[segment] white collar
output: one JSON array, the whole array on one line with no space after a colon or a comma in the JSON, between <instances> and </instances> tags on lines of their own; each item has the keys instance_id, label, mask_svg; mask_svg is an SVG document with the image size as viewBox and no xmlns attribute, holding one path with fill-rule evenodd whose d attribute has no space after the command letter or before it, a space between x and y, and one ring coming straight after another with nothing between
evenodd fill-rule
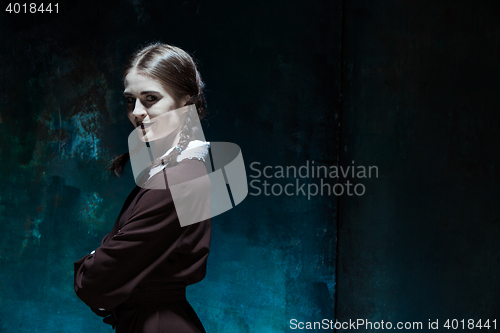
<instances>
[{"instance_id":1,"label":"white collar","mask_svg":"<svg viewBox=\"0 0 500 333\"><path fill-rule=\"evenodd\" d=\"M177 157L177 163L185 159L192 159L194 158L205 161L205 159L208 153L208 149L210 146L210 142L198 140L194 140L189 142L187 147ZM165 165L159 165L159 166L152 168L149 173L149 179L158 172L165 168ZM162 157L163 157L169 154L175 147L171 147Z\"/></svg>"}]
</instances>

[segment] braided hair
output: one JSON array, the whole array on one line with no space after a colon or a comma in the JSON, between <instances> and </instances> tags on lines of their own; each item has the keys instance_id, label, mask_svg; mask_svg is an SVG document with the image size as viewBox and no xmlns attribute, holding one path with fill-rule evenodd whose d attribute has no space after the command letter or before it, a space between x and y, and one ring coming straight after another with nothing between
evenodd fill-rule
<instances>
[{"instance_id":1,"label":"braided hair","mask_svg":"<svg viewBox=\"0 0 500 333\"><path fill-rule=\"evenodd\" d=\"M171 45L154 42L140 48L131 55L124 66L123 73L123 81L131 70L135 69L157 80L166 88L171 90L175 98L181 100L184 96L189 95L190 97L186 105L194 104L200 120L205 117L207 107L204 92L205 85L197 68L195 60L188 53L181 49ZM177 159L180 153L186 149L190 141L194 140L195 123L188 113L183 127L180 132L180 139L178 145L179 149L174 149L166 156L161 159L153 162L160 162L168 167L172 167L178 164ZM114 158L109 169L115 177L123 174L126 164L130 159L129 153L124 153Z\"/></svg>"},{"instance_id":2,"label":"braided hair","mask_svg":"<svg viewBox=\"0 0 500 333\"><path fill-rule=\"evenodd\" d=\"M183 127L180 132L180 137L179 141L177 145L168 155L155 159L152 164L150 168L154 167L161 164L170 167L174 166L178 164L177 159L181 152L185 150L190 142L194 139L194 134L196 130L195 122L193 121L188 113Z\"/></svg>"}]
</instances>

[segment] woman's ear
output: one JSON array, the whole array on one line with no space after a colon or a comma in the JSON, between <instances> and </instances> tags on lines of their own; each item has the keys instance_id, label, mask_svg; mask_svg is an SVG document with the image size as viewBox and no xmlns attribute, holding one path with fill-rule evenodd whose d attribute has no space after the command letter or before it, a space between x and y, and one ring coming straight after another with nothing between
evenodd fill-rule
<instances>
[{"instance_id":1,"label":"woman's ear","mask_svg":"<svg viewBox=\"0 0 500 333\"><path fill-rule=\"evenodd\" d=\"M183 100L183 105L186 106L189 101L190 101L191 97L192 96L186 95Z\"/></svg>"}]
</instances>

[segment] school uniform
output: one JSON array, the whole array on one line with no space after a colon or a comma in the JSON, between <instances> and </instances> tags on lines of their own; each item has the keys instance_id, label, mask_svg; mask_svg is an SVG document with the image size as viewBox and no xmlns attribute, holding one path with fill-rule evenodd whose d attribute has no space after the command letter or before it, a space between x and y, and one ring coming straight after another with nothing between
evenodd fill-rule
<instances>
[{"instance_id":1,"label":"school uniform","mask_svg":"<svg viewBox=\"0 0 500 333\"><path fill-rule=\"evenodd\" d=\"M191 333L206 332L201 322L185 296L187 286L201 281L205 276L211 236L211 219L181 227L176 212L172 195L168 187L187 180L207 175L204 158L208 152L208 143L196 140L189 143L187 150L179 155L177 166L167 168L159 167L152 169L148 183L167 182L166 189L155 189L136 186L127 198L112 230L102 240L99 248L74 263L74 283L75 291L79 298L89 306L93 312L104 318L104 322L116 328L116 333L162 332Z\"/></svg>"}]
</instances>

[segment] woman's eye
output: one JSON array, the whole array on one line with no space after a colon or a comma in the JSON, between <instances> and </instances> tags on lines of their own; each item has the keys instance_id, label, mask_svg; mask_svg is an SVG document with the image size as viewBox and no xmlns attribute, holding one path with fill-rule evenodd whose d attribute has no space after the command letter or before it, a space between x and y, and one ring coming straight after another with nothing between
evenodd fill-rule
<instances>
[{"instance_id":1,"label":"woman's eye","mask_svg":"<svg viewBox=\"0 0 500 333\"><path fill-rule=\"evenodd\" d=\"M127 103L131 104L134 103L135 103L135 98L127 97L129 98L126 98Z\"/></svg>"},{"instance_id":2,"label":"woman's eye","mask_svg":"<svg viewBox=\"0 0 500 333\"><path fill-rule=\"evenodd\" d=\"M157 98L154 96L150 95L146 97L146 99L148 102L152 102L156 100Z\"/></svg>"}]
</instances>

